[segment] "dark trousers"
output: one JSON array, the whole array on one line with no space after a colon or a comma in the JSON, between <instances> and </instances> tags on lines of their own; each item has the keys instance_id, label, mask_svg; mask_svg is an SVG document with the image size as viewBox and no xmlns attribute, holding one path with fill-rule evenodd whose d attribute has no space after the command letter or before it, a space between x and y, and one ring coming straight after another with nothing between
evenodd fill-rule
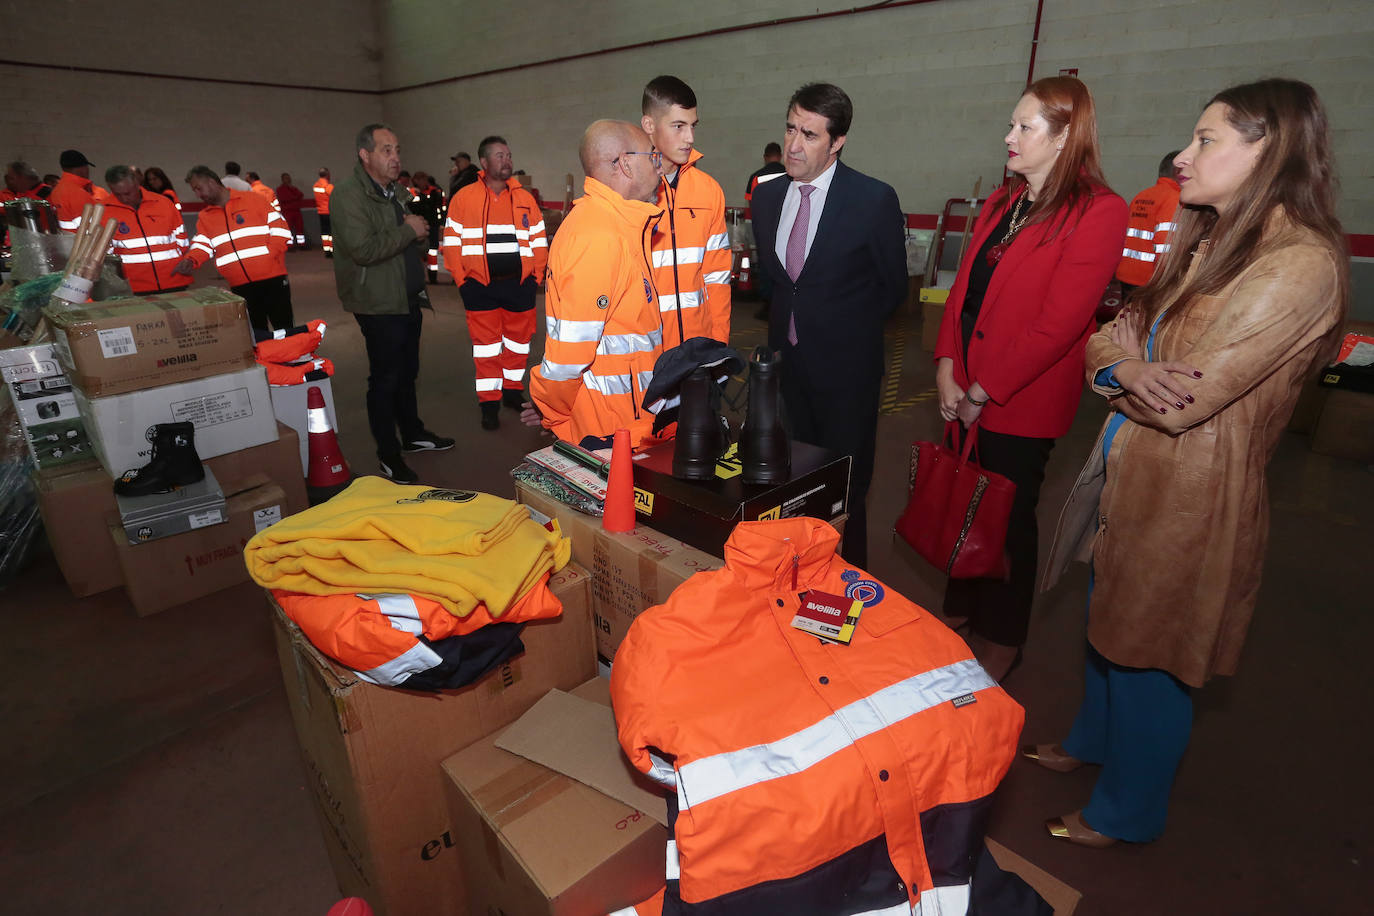
<instances>
[{"instance_id":1,"label":"dark trousers","mask_svg":"<svg viewBox=\"0 0 1374 916\"><path fill-rule=\"evenodd\" d=\"M991 642L1006 646L1021 646L1025 643L1034 595L1038 560L1038 531L1036 508L1045 470L1055 440L1001 434L979 429L977 443L978 462L987 470L1006 476L1017 486L1009 519L1006 548L1009 557L1010 575L1008 580L984 579L950 579L947 585L943 606L945 616L969 618L973 632Z\"/></svg>"},{"instance_id":2,"label":"dark trousers","mask_svg":"<svg viewBox=\"0 0 1374 916\"><path fill-rule=\"evenodd\" d=\"M264 330L286 329L294 325L291 295L288 277L284 274L279 276L231 287L231 291L245 300L251 327Z\"/></svg>"},{"instance_id":3,"label":"dark trousers","mask_svg":"<svg viewBox=\"0 0 1374 916\"><path fill-rule=\"evenodd\" d=\"M828 364L819 356L810 357L799 347L785 345L782 354L781 390L792 439L851 456L852 462L847 506L848 516L840 553L850 563L864 568L867 564L867 527L866 496L872 480L881 377L878 373L855 381L854 374Z\"/></svg>"},{"instance_id":4,"label":"dark trousers","mask_svg":"<svg viewBox=\"0 0 1374 916\"><path fill-rule=\"evenodd\" d=\"M418 416L416 384L419 368L419 345L423 321L418 299L412 299L409 315L355 315L365 340L369 369L368 387L366 399L369 423L380 458L399 456L400 448L397 431L404 440L417 438L424 432L424 425Z\"/></svg>"}]
</instances>

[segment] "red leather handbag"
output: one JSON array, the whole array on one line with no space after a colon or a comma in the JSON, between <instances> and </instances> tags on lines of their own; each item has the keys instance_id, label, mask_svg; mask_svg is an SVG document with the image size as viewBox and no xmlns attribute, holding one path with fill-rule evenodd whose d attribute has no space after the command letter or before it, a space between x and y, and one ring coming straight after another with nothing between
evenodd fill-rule
<instances>
[{"instance_id":1,"label":"red leather handbag","mask_svg":"<svg viewBox=\"0 0 1374 916\"><path fill-rule=\"evenodd\" d=\"M1004 543L1016 485L1006 477L983 469L976 462L977 422L970 427L963 438L962 449L956 451L955 445L959 424L953 420L946 424L943 442L913 442L911 454L909 503L895 524L896 533L931 564L953 578L1007 578L1009 569Z\"/></svg>"}]
</instances>

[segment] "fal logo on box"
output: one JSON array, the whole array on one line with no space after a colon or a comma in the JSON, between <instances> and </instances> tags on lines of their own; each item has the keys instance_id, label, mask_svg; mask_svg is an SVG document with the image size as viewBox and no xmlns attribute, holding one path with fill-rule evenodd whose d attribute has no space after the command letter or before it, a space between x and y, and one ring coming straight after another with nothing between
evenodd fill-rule
<instances>
[{"instance_id":1,"label":"fal logo on box","mask_svg":"<svg viewBox=\"0 0 1374 916\"><path fill-rule=\"evenodd\" d=\"M153 531L152 527L144 525L137 530L137 536L140 541L145 541L149 539L153 536Z\"/></svg>"},{"instance_id":2,"label":"fal logo on box","mask_svg":"<svg viewBox=\"0 0 1374 916\"><path fill-rule=\"evenodd\" d=\"M190 353L157 359L157 367L163 368L192 363L198 361L198 355L194 353Z\"/></svg>"},{"instance_id":3,"label":"fal logo on box","mask_svg":"<svg viewBox=\"0 0 1374 916\"><path fill-rule=\"evenodd\" d=\"M653 512L654 496L651 492L638 488L634 488L634 499L636 511L644 515L651 517Z\"/></svg>"},{"instance_id":4,"label":"fal logo on box","mask_svg":"<svg viewBox=\"0 0 1374 916\"><path fill-rule=\"evenodd\" d=\"M873 580L860 578L860 574L854 570L845 570L841 575L841 579L846 582L845 597L863 601L864 607L870 607L882 601L885 596L885 590L881 584Z\"/></svg>"}]
</instances>

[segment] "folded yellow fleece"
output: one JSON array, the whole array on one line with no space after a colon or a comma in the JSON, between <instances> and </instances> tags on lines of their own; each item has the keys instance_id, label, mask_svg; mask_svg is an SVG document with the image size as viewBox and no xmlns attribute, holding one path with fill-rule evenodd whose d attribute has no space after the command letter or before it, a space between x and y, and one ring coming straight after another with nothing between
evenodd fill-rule
<instances>
[{"instance_id":1,"label":"folded yellow fleece","mask_svg":"<svg viewBox=\"0 0 1374 916\"><path fill-rule=\"evenodd\" d=\"M465 616L482 602L496 618L548 573L565 567L570 555L570 540L530 519L527 508L507 499L477 492L398 485L379 477L362 477L329 501L282 520L258 533L245 547L245 560L252 579L264 587L313 595L400 592L430 597L458 616Z\"/></svg>"}]
</instances>

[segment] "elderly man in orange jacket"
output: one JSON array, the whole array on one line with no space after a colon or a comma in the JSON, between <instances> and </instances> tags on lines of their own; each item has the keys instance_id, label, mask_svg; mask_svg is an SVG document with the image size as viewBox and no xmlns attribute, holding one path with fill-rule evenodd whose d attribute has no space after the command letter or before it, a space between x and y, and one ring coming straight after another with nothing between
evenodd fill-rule
<instances>
[{"instance_id":1,"label":"elderly man in orange jacket","mask_svg":"<svg viewBox=\"0 0 1374 916\"><path fill-rule=\"evenodd\" d=\"M141 187L132 166L116 165L106 169L105 180L113 199L105 204L104 218L118 221L112 243L114 252L121 260L126 278L133 293L148 294L181 289L191 284L191 276L175 272L175 266L187 253L189 247L182 216L168 197Z\"/></svg>"},{"instance_id":2,"label":"elderly man in orange jacket","mask_svg":"<svg viewBox=\"0 0 1374 916\"><path fill-rule=\"evenodd\" d=\"M542 425L564 441L598 447L606 446L617 428L629 428L632 447L653 434L654 415L640 405L662 347L663 330L653 278L650 236L662 212L654 202L661 160L642 128L622 121L596 121L584 133L579 152L586 179L582 196L562 225L550 250L546 291L547 337L543 362L531 372L529 388L533 405L521 414L525 425Z\"/></svg>"},{"instance_id":3,"label":"elderly man in orange jacket","mask_svg":"<svg viewBox=\"0 0 1374 916\"><path fill-rule=\"evenodd\" d=\"M200 211L190 253L175 268L176 273L189 275L213 256L217 267L233 292L245 300L252 327L260 329L283 329L294 325L290 289L284 257L291 233L282 215L259 195L249 191L233 191L223 186L217 173L202 164L188 171L187 182L206 207Z\"/></svg>"}]
</instances>

